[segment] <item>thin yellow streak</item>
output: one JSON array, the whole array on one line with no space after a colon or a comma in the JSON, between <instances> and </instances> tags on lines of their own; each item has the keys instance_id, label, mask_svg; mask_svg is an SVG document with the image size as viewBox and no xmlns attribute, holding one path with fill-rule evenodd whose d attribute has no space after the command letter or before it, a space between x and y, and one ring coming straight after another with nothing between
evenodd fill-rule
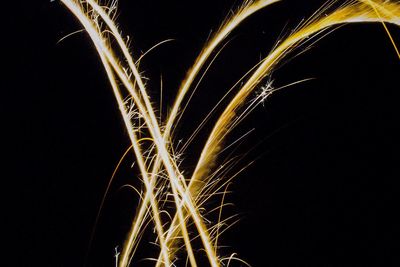
<instances>
[{"instance_id":1,"label":"thin yellow streak","mask_svg":"<svg viewBox=\"0 0 400 267\"><path fill-rule=\"evenodd\" d=\"M186 110L198 87L208 72L208 71L214 62L218 57L224 48L225 48L226 44L215 54L215 55L210 61L207 66L198 80L197 84L194 87L184 106L181 111L179 117L174 121L178 122L182 119L181 118Z\"/></svg>"},{"instance_id":2,"label":"thin yellow streak","mask_svg":"<svg viewBox=\"0 0 400 267\"><path fill-rule=\"evenodd\" d=\"M380 14L377 8L375 3L370 0L358 0L360 1L370 5L374 10L381 21L382 24L391 42L392 46L393 46L398 57L400 60L400 53L389 30L386 25L386 24L382 19Z\"/></svg>"},{"instance_id":3,"label":"thin yellow streak","mask_svg":"<svg viewBox=\"0 0 400 267\"><path fill-rule=\"evenodd\" d=\"M187 77L183 82L179 90L179 92L171 111L170 117L168 119L166 127L166 133L169 133L169 129L176 123L175 118L177 115L182 102L186 94L197 75L209 57L218 45L240 24L246 19L253 14L258 11L272 4L281 1L279 0L259 0L261 1L248 2L250 3L241 8L228 22L229 23L224 24L221 28L199 55L190 71L188 72Z\"/></svg>"},{"instance_id":4,"label":"thin yellow streak","mask_svg":"<svg viewBox=\"0 0 400 267\"><path fill-rule=\"evenodd\" d=\"M80 30L75 31L66 35L58 40L56 44L59 44L60 43L69 37L70 37L78 33L80 33L84 31L84 29L80 29Z\"/></svg>"},{"instance_id":5,"label":"thin yellow streak","mask_svg":"<svg viewBox=\"0 0 400 267\"><path fill-rule=\"evenodd\" d=\"M161 126L162 119L162 115L163 101L163 79L161 74L160 81L160 98L159 115L159 119L160 117L159 122Z\"/></svg>"},{"instance_id":6,"label":"thin yellow streak","mask_svg":"<svg viewBox=\"0 0 400 267\"><path fill-rule=\"evenodd\" d=\"M224 205L225 198L229 184L228 184L225 189L223 193L223 194L219 210L218 219L217 224L220 224L222 216L222 212ZM218 247L219 230L220 228L218 225L217 228L215 237L215 241L214 245L216 251Z\"/></svg>"},{"instance_id":7,"label":"thin yellow streak","mask_svg":"<svg viewBox=\"0 0 400 267\"><path fill-rule=\"evenodd\" d=\"M224 258L220 261L228 260L227 265L227 267L229 267L232 260L236 260L241 263L245 264L246 266L251 267L251 265L245 261L237 257L235 257L236 253L233 253L230 257Z\"/></svg>"},{"instance_id":8,"label":"thin yellow streak","mask_svg":"<svg viewBox=\"0 0 400 267\"><path fill-rule=\"evenodd\" d=\"M191 135L187 141L186 141L181 150L184 151L194 139L199 132L204 126L206 122L210 119L211 116L217 108L217 107L221 105L222 101L227 98L229 94L233 91L240 82L246 77L258 66L263 62L259 62L254 66L236 82L224 95L212 109L205 117L199 125Z\"/></svg>"},{"instance_id":9,"label":"thin yellow streak","mask_svg":"<svg viewBox=\"0 0 400 267\"><path fill-rule=\"evenodd\" d=\"M225 133L222 138L223 138L234 128L250 114L257 106L260 102L261 98L263 98L262 94L255 99L251 102L251 104L247 106L245 110L238 116L233 120L230 126ZM264 98L266 98L273 94L275 92L307 81L314 80L311 78L306 78L280 87L278 88L271 88L270 90Z\"/></svg>"},{"instance_id":10,"label":"thin yellow streak","mask_svg":"<svg viewBox=\"0 0 400 267\"><path fill-rule=\"evenodd\" d=\"M97 227L100 216L102 210L111 185L120 166L125 158L128 154L132 148L132 145L128 147L128 148L124 153L117 164L107 185L104 195L103 195L95 221L91 236L89 243L89 248L90 250L93 241L95 232Z\"/></svg>"},{"instance_id":11,"label":"thin yellow streak","mask_svg":"<svg viewBox=\"0 0 400 267\"><path fill-rule=\"evenodd\" d=\"M144 57L156 48L162 45L163 44L173 41L175 40L173 39L168 39L164 40L156 44L150 48L144 53L142 54L136 62L136 65L138 65Z\"/></svg>"}]
</instances>

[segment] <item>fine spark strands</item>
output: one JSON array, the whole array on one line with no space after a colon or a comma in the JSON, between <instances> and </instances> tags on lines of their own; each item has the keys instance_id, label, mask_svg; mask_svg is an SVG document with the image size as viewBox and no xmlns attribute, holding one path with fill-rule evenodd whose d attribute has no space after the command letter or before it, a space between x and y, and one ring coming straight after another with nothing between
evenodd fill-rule
<instances>
[{"instance_id":1,"label":"fine spark strands","mask_svg":"<svg viewBox=\"0 0 400 267\"><path fill-rule=\"evenodd\" d=\"M282 88L273 88L270 82L266 86L261 86L262 90L253 101L247 101L265 78L269 77L276 66L293 51L298 48L307 48L311 42L318 41L337 26L350 23L373 22L382 23L400 59L400 55L387 27L386 22L400 26L400 3L393 1L371 0L329 1L288 35L280 40L268 55L249 71L224 95L224 100L233 89L237 91L217 119L202 150L193 173L189 176L183 174L178 156L187 153L186 149L215 110L214 107L179 151L172 143L174 126L180 121L196 87L192 86L196 79L205 75L208 69L205 65L213 63L212 56L223 44L229 34L248 17L260 10L280 1L276 0L245 1L241 7L231 16L225 22L206 44L182 82L166 121L160 122L148 95L148 91L138 68L141 57L135 62L126 43L115 23L116 1L111 1L110 5L102 5L96 0L60 0L64 5L74 14L91 38L105 69L117 102L132 145L124 155L133 151L145 190L141 195L141 200L120 255L116 259L117 266L122 267L129 266L139 243L144 230L150 219L155 227L156 242L159 246L159 256L155 255L155 266L182 266L186 263L192 266L199 266L199 251L203 251L209 264L214 267L228 265L235 260L247 265L249 264L233 255L227 256L220 255L218 249L219 237L231 218L222 219L221 212L224 205L224 198L229 182L248 166L243 167L237 174L226 177L226 173L238 162L235 157L218 166L215 161L219 153L225 149L223 140L253 109L275 91ZM222 203L213 210L219 210L218 220L214 223L206 222L202 210L205 203L215 194L223 194ZM164 209L166 195L171 195L174 208L168 215L168 221L159 214L168 212ZM177 258L177 252L186 256L186 260ZM144 141L151 144L145 146Z\"/></svg>"}]
</instances>

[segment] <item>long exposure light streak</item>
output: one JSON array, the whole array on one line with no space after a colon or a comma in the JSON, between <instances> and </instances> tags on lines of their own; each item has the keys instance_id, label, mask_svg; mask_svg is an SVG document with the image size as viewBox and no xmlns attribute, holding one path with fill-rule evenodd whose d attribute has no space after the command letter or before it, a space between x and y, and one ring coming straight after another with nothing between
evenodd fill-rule
<instances>
[{"instance_id":1,"label":"long exposure light streak","mask_svg":"<svg viewBox=\"0 0 400 267\"><path fill-rule=\"evenodd\" d=\"M165 122L161 122L162 115L157 116L138 68L144 54L135 62L127 46L114 21L116 1L112 1L109 6L103 6L95 0L60 0L76 17L89 35L98 53L109 80L132 145L123 156L133 150L145 189L120 256L116 260L119 267L129 266L141 239L144 228L148 225L147 221L150 217L155 227L156 239L160 250L155 266L174 266L184 264L176 259L177 252L186 255L191 266L198 266L199 251L203 250L210 265L216 267L235 260L247 265L245 261L238 258L235 253L228 256L218 255L218 241L222 233L233 224L222 230L221 226L234 217L222 218L222 210L228 185L234 177L243 171L246 167L226 178L228 171L238 162L235 158L216 168L218 154L231 145L224 146L224 138L259 104L275 91L285 87L273 88L272 82L266 85L262 85L264 79L272 74L275 67L295 50L305 47L311 40L336 26L350 23L373 22L381 22L395 50L400 59L399 51L385 23L389 23L400 26L400 3L396 2L376 0L329 1L288 35L280 40L267 56L242 77L243 85L238 82L223 96L225 100L234 90L238 90L217 119L205 143L190 179L185 178L180 164L177 160L177 154L186 153L189 144L216 108L209 113L179 152L175 152L172 142L175 129L197 87L191 88L196 80L201 81L208 69L203 70L206 63L212 64L217 55L216 50L220 47L229 34L252 14L282 0L263 0L247 1L226 21L206 44L187 73L179 88L177 96ZM212 212L218 210L218 220L213 224L207 221L201 211L209 198L222 193L221 205L209 210ZM173 195L174 212L170 214L163 208L165 201L161 198L167 194ZM250 102L245 102L260 85L263 91ZM123 56L117 57L110 38L115 40ZM194 241L197 237L201 240L202 248L193 247ZM160 214L167 213L170 221L163 221ZM161 180L159 173L165 173L167 184ZM124 99L125 93L132 102L130 107ZM141 145L141 140L151 143L147 148ZM297 81L286 86L291 86L303 81ZM122 158L114 172L113 176L121 163ZM197 233L192 232L194 224ZM245 137L246 133L234 143ZM223 104L221 99L216 105ZM214 52L214 59L209 60ZM183 245L178 244L183 238ZM159 103L161 112L163 104ZM191 95L187 97L189 90Z\"/></svg>"},{"instance_id":2,"label":"long exposure light streak","mask_svg":"<svg viewBox=\"0 0 400 267\"><path fill-rule=\"evenodd\" d=\"M146 121L149 130L154 139L160 158L164 161L165 167L171 179L171 187L175 199L176 205L179 205L179 200L178 191L182 196L183 202L187 205L191 215L196 225L199 229L199 233L210 260L213 266L219 266L215 260L216 257L213 252L207 232L198 213L196 208L192 202L190 195L182 195L186 193L179 182L185 183L183 177L181 174L176 175L176 170L173 169L174 164L170 162L170 158L167 154L166 143L162 137L157 121L144 85L136 66L133 62L132 58L121 37L118 33L117 28L101 7L97 5L94 1L89 0L87 1L104 20L117 40L128 62L131 71L132 71L145 103L145 109L141 104L139 98L135 92L135 88L131 82L121 72L116 70L119 76L135 100L139 110ZM177 212L180 224L179 225L182 231L184 232L183 236L189 255L192 266L195 264L194 256L191 247L184 220L184 217L181 208L177 208ZM122 257L122 262L127 261L131 248L126 252L128 253L123 252ZM117 67L112 57L111 53L106 53L110 62L115 68ZM137 233L131 233L130 241ZM127 243L131 246L131 241ZM153 176L151 180L155 180Z\"/></svg>"}]
</instances>

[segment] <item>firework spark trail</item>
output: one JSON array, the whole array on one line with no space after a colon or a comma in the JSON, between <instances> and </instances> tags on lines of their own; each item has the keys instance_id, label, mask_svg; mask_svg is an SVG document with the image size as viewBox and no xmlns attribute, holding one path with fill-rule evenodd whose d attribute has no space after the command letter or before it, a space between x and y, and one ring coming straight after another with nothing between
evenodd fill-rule
<instances>
[{"instance_id":1,"label":"firework spark trail","mask_svg":"<svg viewBox=\"0 0 400 267\"><path fill-rule=\"evenodd\" d=\"M98 42L95 46L100 48L102 53L119 77L133 98L141 114L145 120L149 131L153 137L158 153L168 173L173 194L175 199L176 207L181 229L192 265L195 265L194 255L191 251L190 239L186 227L185 221L180 204L179 194L182 198L182 201L187 209L195 224L210 262L213 267L219 266L218 261L209 238L207 229L190 195L187 195L189 191L182 187L181 183L184 183L184 179L177 169L173 169L176 165L171 162L171 157L167 151L165 143L161 135L155 115L153 111L143 83L141 79L140 75L129 54L112 21L102 9L92 1L86 1L93 7L97 7L99 15L106 19L106 24L112 24L115 28L111 30L113 36L117 38L125 55L126 55L129 65L141 92L145 103L145 107L135 90L135 87L122 69L116 61L111 51L105 45L101 36L92 38L95 43ZM94 27L85 15L84 11L73 1L61 0L70 8L74 8L73 12L81 21L87 30L91 30L95 34ZM122 253L121 267L129 264L133 241L137 233L130 234L128 241ZM140 151L135 156L142 158ZM167 253L162 244L163 254ZM148 188L153 189L148 183ZM132 132L132 129L127 130ZM133 144L136 141L132 140ZM113 79L115 78L109 75Z\"/></svg>"},{"instance_id":2,"label":"firework spark trail","mask_svg":"<svg viewBox=\"0 0 400 267\"><path fill-rule=\"evenodd\" d=\"M111 83L119 105L126 126L129 130L128 131L136 156L138 159L139 164L142 175L145 182L149 180L143 162L140 150L135 133L132 131L133 127L131 123L127 113L125 111L125 107L124 103L120 94L112 72L108 63L102 51L103 41L99 38L94 26L90 22L84 14L79 5L69 2L64 2L71 11L79 18L81 22L85 27L95 44L103 63L105 67ZM154 219L156 223L157 229L160 240L161 246L164 246L164 234L162 228L162 224L158 217L159 212L155 205L154 206L155 200L154 196L149 198L152 203L153 213ZM147 190L148 194L152 195L153 189L149 185L149 183L146 183ZM164 255L163 257L165 264L169 264L169 257ZM139 224L137 232L140 230ZM132 231L136 231L135 229Z\"/></svg>"},{"instance_id":3,"label":"firework spark trail","mask_svg":"<svg viewBox=\"0 0 400 267\"><path fill-rule=\"evenodd\" d=\"M209 58L212 53L226 38L234 29L250 16L260 10L272 4L281 1L279 0L261 0L259 1L248 1L226 22L214 36L199 55L191 69L187 74L185 79L179 89L177 97L173 105L165 127L164 138L165 139L171 134L172 128L174 125L178 123L182 115L176 120L181 104L195 79L202 68ZM170 247L173 247L177 239L176 236L180 234L173 230L178 228L174 225L178 222L174 220L169 230L166 238L167 242L170 241ZM196 199L196 190L190 190L191 186L197 181L191 178L189 185L189 192ZM159 167L159 162L157 159L152 171L156 172Z\"/></svg>"},{"instance_id":4,"label":"firework spark trail","mask_svg":"<svg viewBox=\"0 0 400 267\"><path fill-rule=\"evenodd\" d=\"M102 59L108 54L103 52L105 49L103 44L101 38L97 38L94 31L95 27L91 27L90 22L84 18L80 18L82 22L90 33L98 49ZM110 72L108 64L103 61L108 72L111 81L114 89L118 91L114 78ZM161 223L158 218L156 224L161 240L163 240L162 236L163 236ZM145 178L145 182L148 180L146 171L143 162L139 165L141 165L141 170L142 174ZM142 156L138 145L134 147L136 156L142 161ZM153 196L151 199L154 216L158 216L158 211L154 204L155 199ZM135 137L133 132L130 132L131 138L133 144L137 144L137 138ZM80 10L78 5L73 5L68 7L74 9L75 13ZM134 243L134 238L136 238L137 234L130 236L131 240L130 239L129 245ZM128 256L124 255L122 262L128 264ZM148 182L146 184L146 188L150 188L149 193L151 196L152 188ZM137 227L137 228L133 230L136 234L140 229L141 222ZM117 97L120 103L122 103L122 97L118 95ZM133 129L133 126L126 122L127 127ZM127 114L124 113L124 120L127 121ZM162 243L161 246L162 248L164 246L163 241L159 241ZM129 250L133 249L129 246ZM169 261L167 261L167 265L169 265ZM174 195L177 195L176 191ZM183 227L186 225L182 225Z\"/></svg>"},{"instance_id":5,"label":"firework spark trail","mask_svg":"<svg viewBox=\"0 0 400 267\"><path fill-rule=\"evenodd\" d=\"M140 92L145 103L145 107L142 107L139 98L134 90L134 86L126 76L118 69L118 65L110 52L105 51L105 55L132 96L146 122L151 135L152 135L160 157L167 171L171 182L171 186L177 207L177 212L181 229L189 254L192 265L195 264L194 256L191 247L179 198L179 193L182 197L182 202L184 203L195 223L212 266L218 266L217 258L213 251L212 245L205 226L194 203L192 202L192 198L189 193L190 191L184 189L180 183L185 184L184 179L182 174L178 173L177 167L174 169L175 164L171 162L171 158L167 150L164 139L161 134L156 117L153 110L144 85L136 66L133 61L126 46L115 25L100 6L92 0L86 0L102 18L110 29L120 46L138 85ZM128 241L128 249L122 253L122 263L127 262L131 249L132 242ZM132 233L129 239L131 241L136 233ZM157 172L154 170L153 174ZM153 177L151 180L155 180Z\"/></svg>"},{"instance_id":6,"label":"firework spark trail","mask_svg":"<svg viewBox=\"0 0 400 267\"><path fill-rule=\"evenodd\" d=\"M199 56L194 66L188 75L181 87L178 96L172 109L171 114L167 122L165 131L163 137L165 142L168 138L183 99L201 68L214 50L228 35L231 31L241 23L245 19L259 10L269 5L279 1L280 0L261 0L263 1L247 2L229 22L225 24ZM136 68L128 51L113 22L102 9L92 0L87 0L87 1L105 21L110 28L118 42L131 69L134 73L135 79L138 83L145 100L148 110L151 114L152 110L150 103L148 102L148 97L144 88L139 75L135 73ZM159 153L157 156L153 169L150 173L155 174L160 166ZM208 237L202 237L204 245L209 252L212 250L207 241ZM148 199L149 194L146 194L141 209L145 209ZM182 208L177 208L178 215L180 216L180 224L182 224L182 216L178 214ZM136 221L137 223L141 223L142 217L141 215ZM190 195L190 191L187 189L185 193ZM155 182L156 178L152 177L151 181ZM156 124L154 117L152 123ZM201 233L206 231L199 229ZM139 212L140 215L145 213ZM199 227L204 229L206 227Z\"/></svg>"},{"instance_id":7,"label":"firework spark trail","mask_svg":"<svg viewBox=\"0 0 400 267\"><path fill-rule=\"evenodd\" d=\"M63 2L80 21L92 39L94 43L105 68L118 103L119 108L122 114L123 119L128 131L141 173L149 194L153 194L146 168L143 161L142 154L133 126L128 114L125 109L125 106L122 95L120 93L111 68L103 52L102 53L104 44L91 20L89 20L87 16L85 16L81 6L73 2L65 1ZM161 247L165 246L164 236L164 232L161 221L158 215L159 213L157 206L156 199L152 196L150 200L153 212L153 216L160 242ZM169 257L164 250L163 260L166 264L170 264Z\"/></svg>"},{"instance_id":8,"label":"firework spark trail","mask_svg":"<svg viewBox=\"0 0 400 267\"><path fill-rule=\"evenodd\" d=\"M385 21L382 18L380 14L382 12L387 15L391 16L395 15L389 10L384 8L380 5L370 0L359 0L359 1L369 5L372 7L382 23L383 26L394 48L396 53L400 60L400 54L399 50L396 45L392 36L386 25Z\"/></svg>"},{"instance_id":9,"label":"firework spark trail","mask_svg":"<svg viewBox=\"0 0 400 267\"><path fill-rule=\"evenodd\" d=\"M198 73L216 47L228 36L231 31L241 23L245 19L259 10L269 5L279 1L280 0L262 0L253 2L251 1L247 2L231 20L226 23L205 48L196 61L190 72L187 75L187 77L180 87L177 99L175 101L165 127L165 131L163 135L164 141L165 142L170 139L170 134L178 113L181 103ZM157 173L161 163L160 157L156 154L156 159L151 172L153 174ZM149 195L147 193L140 208L144 210L147 204ZM171 239L174 231L168 231L167 240L171 240L175 243L176 238ZM131 66L133 62L129 60L130 57L128 52L124 49L124 53ZM144 216L138 216L135 223L140 223L144 218ZM153 187L156 181L156 180L153 176L151 180ZM112 21L108 21L108 25L112 27ZM112 31L118 33L117 28ZM171 226L171 229L177 226ZM142 211L140 215L144 214ZM190 191L186 190L189 194ZM196 194L192 197L195 198ZM119 40L120 45L122 45Z\"/></svg>"},{"instance_id":10,"label":"firework spark trail","mask_svg":"<svg viewBox=\"0 0 400 267\"><path fill-rule=\"evenodd\" d=\"M108 9L108 13L93 0L61 0L82 23L96 47L109 79L130 138L146 190L123 250L119 266L128 266L140 239L143 224L148 212L148 205L150 205L160 247L160 255L155 266L171 266L171 260L175 254L174 248L178 236L182 237L191 266L197 266L191 243L191 239L187 230L188 219L192 218L211 266L215 267L227 259L228 263L233 259L243 262L233 254L229 257L217 258L218 238L220 225L224 222L221 218L224 196L220 208L218 222L208 230L199 209L212 195L216 195L227 182L218 188L217 181L210 184L213 175L209 176L218 153L223 150L222 141L225 137L254 107L254 102L243 111L239 112L249 95L265 77L271 73L274 67L294 49L305 44L305 38L316 36L327 29L340 24L362 22L382 22L389 37L398 55L399 53L385 23L400 25L400 4L384 1L361 0L348 2L329 14L324 14L336 1L329 2L301 25L290 35L278 44L261 63L231 101L218 119L206 142L188 185L179 169L179 165L175 160L175 151L167 145L172 135L173 128L180 120L182 113L177 117L181 104L195 79L212 53L228 35L235 28L245 19L259 10L280 0L249 1L226 23L222 27L201 52L192 68L188 73L179 90L163 133L157 120L141 76L111 16L117 1L113 1ZM176 208L176 213L170 223L168 231L164 230L159 214L157 195L161 193L162 188L155 188L157 174L162 166L164 167L170 184ZM136 126L130 120L142 118L151 138L144 138L153 142L149 151L144 153L137 137L142 125ZM138 118L132 118L123 99L114 72L131 96L138 110ZM124 68L114 55L105 35L116 39L129 68ZM109 29L102 30L103 23L98 22L99 17ZM130 77L133 73L133 83Z\"/></svg>"},{"instance_id":11,"label":"firework spark trail","mask_svg":"<svg viewBox=\"0 0 400 267\"><path fill-rule=\"evenodd\" d=\"M315 13L315 17L310 18L304 26L299 26L299 29L284 40L264 59L262 64L258 68L229 104L217 121L205 145L195 170L189 184L189 188L191 195L196 196L197 186L194 184L204 180L208 175L210 165L214 162L216 154L220 151L222 141L227 134L232 128L232 120L235 118L237 111L245 101L244 101L256 87L263 78L269 74L277 63L286 56L293 50L300 45L303 40L318 33L336 25L348 23L371 22L383 22L392 23L400 26L400 4L396 3L375 1L372 9L370 4L371 0L366 1L360 1L363 3L349 2L329 15L324 15L322 9ZM169 241L171 231L167 231L168 233L166 240ZM375 10L381 11L382 15L379 15ZM331 7L328 4L326 8ZM174 221L176 224L176 217Z\"/></svg>"},{"instance_id":12,"label":"firework spark trail","mask_svg":"<svg viewBox=\"0 0 400 267\"><path fill-rule=\"evenodd\" d=\"M356 3L342 7L329 15L314 19L313 21L288 37L274 50L265 58L263 62L236 95L219 118L212 131L205 146L193 176L192 180L200 180L205 176L204 172L204 168L213 160L213 156L220 150L221 137L224 136L232 121L236 115L238 110L243 105L244 101L256 87L263 78L270 73L274 66L291 51L301 44L304 39L335 25L346 23L367 22L380 22L382 19L387 22L399 25L400 9L400 5L382 3L380 6L393 12L390 16L387 15L380 18L367 6L363 4L354 4Z\"/></svg>"},{"instance_id":13,"label":"firework spark trail","mask_svg":"<svg viewBox=\"0 0 400 267\"><path fill-rule=\"evenodd\" d=\"M246 1L243 5L227 22L223 24L219 31L214 36L211 40L204 48L197 58L194 64L179 88L178 95L174 103L166 125L166 134L168 135L174 125L178 124L182 115L176 120L182 102L190 88L193 82L202 68L216 48L222 43L231 32L250 16L262 9L281 0L259 0L257 1Z\"/></svg>"}]
</instances>

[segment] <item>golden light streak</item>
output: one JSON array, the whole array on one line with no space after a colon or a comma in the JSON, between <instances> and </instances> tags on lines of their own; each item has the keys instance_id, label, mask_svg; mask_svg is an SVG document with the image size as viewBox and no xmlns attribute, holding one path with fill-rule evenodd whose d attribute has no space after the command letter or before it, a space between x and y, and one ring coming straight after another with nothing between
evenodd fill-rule
<instances>
[{"instance_id":1,"label":"golden light streak","mask_svg":"<svg viewBox=\"0 0 400 267\"><path fill-rule=\"evenodd\" d=\"M226 133L230 125L238 110L245 100L261 81L264 77L270 73L275 65L306 38L335 25L346 23L367 22L378 22L383 21L400 25L400 12L399 5L381 2L380 7L390 10L395 13L386 15L385 17L379 18L373 10L367 5L360 3L352 3L341 8L328 15L319 18L315 18L305 26L301 27L298 31L293 33L279 44L264 60L263 62L227 106L215 125L202 152L195 171L192 180L200 180L207 175L207 167L213 160L215 154L219 151L222 138Z\"/></svg>"},{"instance_id":2,"label":"golden light streak","mask_svg":"<svg viewBox=\"0 0 400 267\"><path fill-rule=\"evenodd\" d=\"M144 100L144 107L135 89L136 88L120 68L112 54L106 47L103 47L103 52L125 86L133 98L141 114L144 118L158 151L157 155L159 155L164 164L170 178L172 191L174 196L177 207L177 212L181 228L191 261L194 260L193 253L190 244L182 211L178 206L180 201L178 193L182 195L182 200L187 208L197 227L205 249L210 262L213 267L219 266L213 251L207 231L193 202L189 192L183 189L181 183L185 183L182 175L178 171L174 169L163 138L160 131L156 117L153 110L143 82L135 64L127 48L114 23L100 6L94 0L86 0L93 8L104 20L116 39L123 53L134 76ZM132 245L129 241L134 239L129 237L127 249L122 252L122 266L127 264ZM161 253L167 253L165 250Z\"/></svg>"},{"instance_id":3,"label":"golden light streak","mask_svg":"<svg viewBox=\"0 0 400 267\"><path fill-rule=\"evenodd\" d=\"M385 22L381 17L379 9L386 13L387 11L379 5L375 4L373 1L369 0L359 0L371 6L374 10L376 14L379 18L392 44L399 59L400 59L400 53L389 30L388 29Z\"/></svg>"},{"instance_id":4,"label":"golden light streak","mask_svg":"<svg viewBox=\"0 0 400 267\"><path fill-rule=\"evenodd\" d=\"M133 126L127 113L126 112L123 98L120 93L112 71L106 58L104 51L104 42L92 22L79 5L74 1L62 1L80 21L92 39L94 43L105 68L115 95L125 124L136 156L137 160L147 191L151 196L153 193L153 189L150 182L147 171L144 164L140 147L135 134ZM150 197L150 201L153 212L153 216L156 226L161 247L165 246L164 233L161 221L158 215L159 213L155 197ZM165 264L169 266L170 262L169 257L165 251L162 251ZM138 229L132 229L132 231L137 232L140 230ZM131 235L130 240L136 237Z\"/></svg>"},{"instance_id":5,"label":"golden light streak","mask_svg":"<svg viewBox=\"0 0 400 267\"><path fill-rule=\"evenodd\" d=\"M384 10L389 10L392 12L387 12L385 17L380 18L371 8L371 7L361 3L350 3L337 10L329 15L321 17L323 9L316 13L316 17L311 17L307 24L292 34L284 40L265 58L263 62L249 79L230 103L217 121L205 145L193 175L189 184L189 189L192 195L196 195L197 188L203 184L198 181L203 181L208 175L209 170L212 165L216 155L221 148L223 139L229 131L232 125L232 119L235 117L237 109L245 102L245 100L267 74L271 72L274 66L291 51L303 40L328 28L340 24L362 22L379 22L384 21L399 25L399 16L400 18L399 4L396 5L389 2L380 4L374 3ZM169 239L167 235L167 243Z\"/></svg>"},{"instance_id":6,"label":"golden light streak","mask_svg":"<svg viewBox=\"0 0 400 267\"><path fill-rule=\"evenodd\" d=\"M262 0L258 1L247 1L231 18L228 22L224 24L202 51L197 58L194 65L188 73L187 76L180 87L178 95L172 108L171 113L166 125L166 132L168 136L168 134L174 123L178 123L175 120L176 117L182 102L191 85L204 64L212 53L231 32L246 19L253 14L258 11L270 5L280 1L281 0Z\"/></svg>"},{"instance_id":7,"label":"golden light streak","mask_svg":"<svg viewBox=\"0 0 400 267\"><path fill-rule=\"evenodd\" d=\"M248 132L229 145L224 147L224 139L255 107L267 99L273 92L306 80L295 82L279 88L273 88L272 83L263 86L261 93L250 102L246 102L252 93L283 59L296 49L303 46L312 39L336 26L350 23L371 22L381 22L399 58L400 54L385 23L390 23L400 26L400 3L377 0L346 1L334 11L330 10L339 1L329 1L295 29L288 36L277 43L266 57L247 72L223 97L205 118L177 153L171 143L174 128L179 122L195 91L220 51L215 51L233 30L254 13L281 0L266 0L246 1L219 29L201 51L179 88L178 93L164 126L161 117L163 86L161 77L161 93L158 118L155 112L139 69L139 63L147 53L161 44L171 40L166 40L152 47L135 62L114 21L117 0L113 0L109 7L103 7L95 0L60 0L76 17L89 35L95 46L108 77L132 145L118 162L100 205L100 211L115 174L128 152L133 150L145 188L136 215L120 256L115 258L119 267L129 266L134 255L147 224L146 219L150 215L155 227L160 253L156 261L155 266L175 266L175 256L178 251L184 251L191 266L198 266L192 242L199 237L210 266L218 267L235 260L247 265L248 263L236 257L235 252L228 257L218 256L218 237L235 223L232 223L220 232L221 226L235 216L222 219L222 213L228 184L252 163L250 163L232 175L227 175L240 160L229 157L220 167L213 171L217 156L225 150L248 135ZM195 169L187 183L180 166L179 155L184 153L197 134L217 108L238 86L240 81L247 79L239 89L217 120L202 150ZM209 212L219 210L217 222L213 225L200 214L206 202L212 197L222 194L221 204ZM170 214L165 210L160 210L160 203L170 201L161 197L169 194L173 195L174 214ZM123 58L118 58L114 52L110 38L115 39ZM169 221L163 223L159 214L166 213ZM122 94L128 94L132 103L128 106ZM150 142L147 150L140 142L145 140ZM191 225L195 226L197 234L189 231ZM182 246L177 245L181 237L184 241ZM197 85L191 90L192 84L197 80ZM181 104L187 98L186 105ZM192 90L188 99L187 93ZM210 60L212 53L216 55ZM164 186L167 181L169 186Z\"/></svg>"}]
</instances>

